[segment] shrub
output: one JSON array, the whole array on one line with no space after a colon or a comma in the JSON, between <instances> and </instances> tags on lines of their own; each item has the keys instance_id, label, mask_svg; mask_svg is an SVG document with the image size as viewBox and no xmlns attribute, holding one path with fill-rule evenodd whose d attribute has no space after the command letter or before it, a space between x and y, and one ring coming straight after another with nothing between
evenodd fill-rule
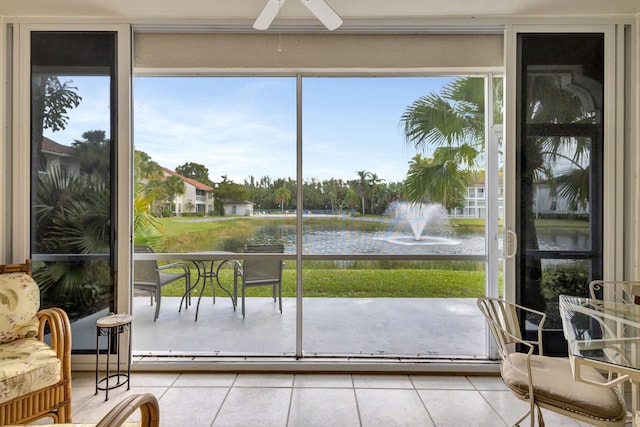
<instances>
[{"instance_id":1,"label":"shrub","mask_svg":"<svg viewBox=\"0 0 640 427\"><path fill-rule=\"evenodd\" d=\"M562 294L581 296L588 296L588 286L590 277L588 268L582 265L560 265L556 267L544 270L541 280L541 285L543 296L548 300L557 300L558 296Z\"/></svg>"}]
</instances>

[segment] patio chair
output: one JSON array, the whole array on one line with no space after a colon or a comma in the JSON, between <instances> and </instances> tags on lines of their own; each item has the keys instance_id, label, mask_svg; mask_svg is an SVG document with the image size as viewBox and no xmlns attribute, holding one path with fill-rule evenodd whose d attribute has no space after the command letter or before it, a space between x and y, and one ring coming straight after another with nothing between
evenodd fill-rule
<instances>
[{"instance_id":1,"label":"patio chair","mask_svg":"<svg viewBox=\"0 0 640 427\"><path fill-rule=\"evenodd\" d=\"M185 292L181 301L179 310L181 310L182 302L185 301L185 306L190 304L190 294L191 290L190 275L190 270L187 264L183 262L178 262L160 266L159 267L156 260L134 260L134 289L138 289L149 292L152 306L155 298L156 304L154 319L154 323L159 316L162 293L162 287L180 279L185 279ZM134 246L135 253L154 253L153 249L149 246ZM181 269L181 272L168 272L169 269Z\"/></svg>"},{"instance_id":2,"label":"patio chair","mask_svg":"<svg viewBox=\"0 0 640 427\"><path fill-rule=\"evenodd\" d=\"M640 281L614 281L594 280L589 283L590 298L621 303L640 304Z\"/></svg>"},{"instance_id":3,"label":"patio chair","mask_svg":"<svg viewBox=\"0 0 640 427\"><path fill-rule=\"evenodd\" d=\"M241 284L242 314L244 319L245 315L245 298L246 288L262 286L271 286L274 303L278 297L280 314L282 311L282 270L285 263L279 259L247 259L240 263L236 263L234 269L234 299L237 306L238 284L239 280ZM245 253L284 253L284 245L279 245L247 245L245 248Z\"/></svg>"},{"instance_id":4,"label":"patio chair","mask_svg":"<svg viewBox=\"0 0 640 427\"><path fill-rule=\"evenodd\" d=\"M518 426L526 417L530 417L530 426L534 426L537 412L538 426L544 426L542 408L597 426L624 426L626 421L626 409L625 404L617 388L612 389L575 381L569 358L549 357L543 355L542 339L542 329L546 317L544 313L496 298L485 297L477 299L477 304L487 321L489 328L496 343L501 361L501 374L503 381L511 390L517 398L530 404L529 409L514 425ZM537 328L537 340L526 340L522 338L519 317L528 314L527 322L532 322ZM583 379L602 382L603 375L593 367L583 366L580 374ZM527 353L517 352L512 348L514 344L520 344Z\"/></svg>"},{"instance_id":5,"label":"patio chair","mask_svg":"<svg viewBox=\"0 0 640 427\"><path fill-rule=\"evenodd\" d=\"M27 260L24 264L14 264L0 265L0 391L0 425L27 424L37 419L49 417L57 424L71 421L71 329L67 314L60 308L40 309L40 291L38 285L31 276L31 261Z\"/></svg>"}]
</instances>

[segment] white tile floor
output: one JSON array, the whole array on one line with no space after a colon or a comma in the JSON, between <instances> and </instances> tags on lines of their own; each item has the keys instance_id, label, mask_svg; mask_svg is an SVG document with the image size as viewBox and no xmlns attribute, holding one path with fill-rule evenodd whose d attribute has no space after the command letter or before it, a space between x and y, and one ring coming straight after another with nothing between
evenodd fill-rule
<instances>
[{"instance_id":1,"label":"white tile floor","mask_svg":"<svg viewBox=\"0 0 640 427\"><path fill-rule=\"evenodd\" d=\"M145 392L153 393L160 401L161 426L171 427L228 426L341 426L509 426L526 411L526 404L516 399L502 383L499 377L483 376L328 374L306 374L200 373L132 373L132 387L128 392L125 387L110 391L109 401L105 402L104 392L94 395L95 374L90 372L73 373L73 422L95 423L114 405L127 395ZM545 420L548 426L577 426L584 425L567 418L545 411Z\"/></svg>"}]
</instances>

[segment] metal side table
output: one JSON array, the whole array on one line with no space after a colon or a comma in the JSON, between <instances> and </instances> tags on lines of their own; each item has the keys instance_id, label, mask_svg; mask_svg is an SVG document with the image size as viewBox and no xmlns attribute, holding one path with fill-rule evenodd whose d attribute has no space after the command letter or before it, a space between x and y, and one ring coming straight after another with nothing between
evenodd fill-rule
<instances>
[{"instance_id":1,"label":"metal side table","mask_svg":"<svg viewBox=\"0 0 640 427\"><path fill-rule=\"evenodd\" d=\"M105 401L108 400L108 391L126 384L128 390L130 389L131 347L132 340L131 333L131 325L132 319L131 315L124 313L119 314L111 314L101 318L96 321L96 385L95 396L100 389L106 391ZM99 373L100 348L99 346L101 336L107 336L106 373L104 377L100 378ZM129 339L126 363L126 373L121 372L121 335L128 330L129 333ZM110 362L112 350L112 344L117 336L117 369L115 373L110 373ZM111 378L116 382L110 384Z\"/></svg>"}]
</instances>

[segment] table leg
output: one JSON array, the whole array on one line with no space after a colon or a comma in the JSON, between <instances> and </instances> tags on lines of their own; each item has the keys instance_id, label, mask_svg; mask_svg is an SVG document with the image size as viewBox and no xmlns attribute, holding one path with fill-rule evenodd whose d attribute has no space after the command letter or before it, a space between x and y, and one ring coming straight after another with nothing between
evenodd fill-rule
<instances>
[{"instance_id":1,"label":"table leg","mask_svg":"<svg viewBox=\"0 0 640 427\"><path fill-rule=\"evenodd\" d=\"M198 319L199 308L202 296L206 287L206 276L203 276L203 284L199 294L196 308L195 321L199 320Z\"/></svg>"},{"instance_id":2,"label":"table leg","mask_svg":"<svg viewBox=\"0 0 640 427\"><path fill-rule=\"evenodd\" d=\"M227 295L231 298L234 311L236 310L237 302L236 297L226 288L222 285L219 278L220 278L219 272L223 265L228 262L235 262L231 260L225 260L219 264L215 275L218 285L223 291L227 293Z\"/></svg>"},{"instance_id":3,"label":"table leg","mask_svg":"<svg viewBox=\"0 0 640 427\"><path fill-rule=\"evenodd\" d=\"M198 270L198 274L195 283L186 289L181 299L179 307L179 312L181 312L181 310L183 302L185 303L185 308L187 308L191 303L191 292L195 289L196 289L199 283L200 279L200 268L197 263L198 262L193 261L194 264Z\"/></svg>"},{"instance_id":4,"label":"table leg","mask_svg":"<svg viewBox=\"0 0 640 427\"><path fill-rule=\"evenodd\" d=\"M109 388L110 370L111 347L112 334L113 328L108 328L107 341L107 349L106 372L105 401L108 401L108 395L110 387Z\"/></svg>"},{"instance_id":5,"label":"table leg","mask_svg":"<svg viewBox=\"0 0 640 427\"><path fill-rule=\"evenodd\" d=\"M639 384L635 381L631 381L631 394L632 412L631 410L632 418L632 427L640 427L640 416L638 413L639 406L638 402L639 394L638 396Z\"/></svg>"},{"instance_id":6,"label":"table leg","mask_svg":"<svg viewBox=\"0 0 640 427\"><path fill-rule=\"evenodd\" d=\"M130 390L131 367L132 359L132 334L133 328L131 324L130 323L129 328L128 344L127 365L127 390Z\"/></svg>"},{"instance_id":7,"label":"table leg","mask_svg":"<svg viewBox=\"0 0 640 427\"><path fill-rule=\"evenodd\" d=\"M197 303L195 321L199 320L198 319L199 308L202 296L207 285L207 278L210 282L213 294L213 301L215 304L215 283L217 282L218 286L230 297L234 311L236 307L236 302L232 293L220 283L219 274L221 267L229 260L225 260L220 263L214 273L214 269L215 261L211 261L208 271L204 262L202 261L193 261L196 265L198 269L198 282L202 277L203 281L203 284L199 294Z\"/></svg>"},{"instance_id":8,"label":"table leg","mask_svg":"<svg viewBox=\"0 0 640 427\"><path fill-rule=\"evenodd\" d=\"M95 379L95 395L99 394L98 393L99 373L99 371L98 373L99 365L99 345L100 329L101 328L97 327L96 332L96 361L95 365L96 370Z\"/></svg>"}]
</instances>

